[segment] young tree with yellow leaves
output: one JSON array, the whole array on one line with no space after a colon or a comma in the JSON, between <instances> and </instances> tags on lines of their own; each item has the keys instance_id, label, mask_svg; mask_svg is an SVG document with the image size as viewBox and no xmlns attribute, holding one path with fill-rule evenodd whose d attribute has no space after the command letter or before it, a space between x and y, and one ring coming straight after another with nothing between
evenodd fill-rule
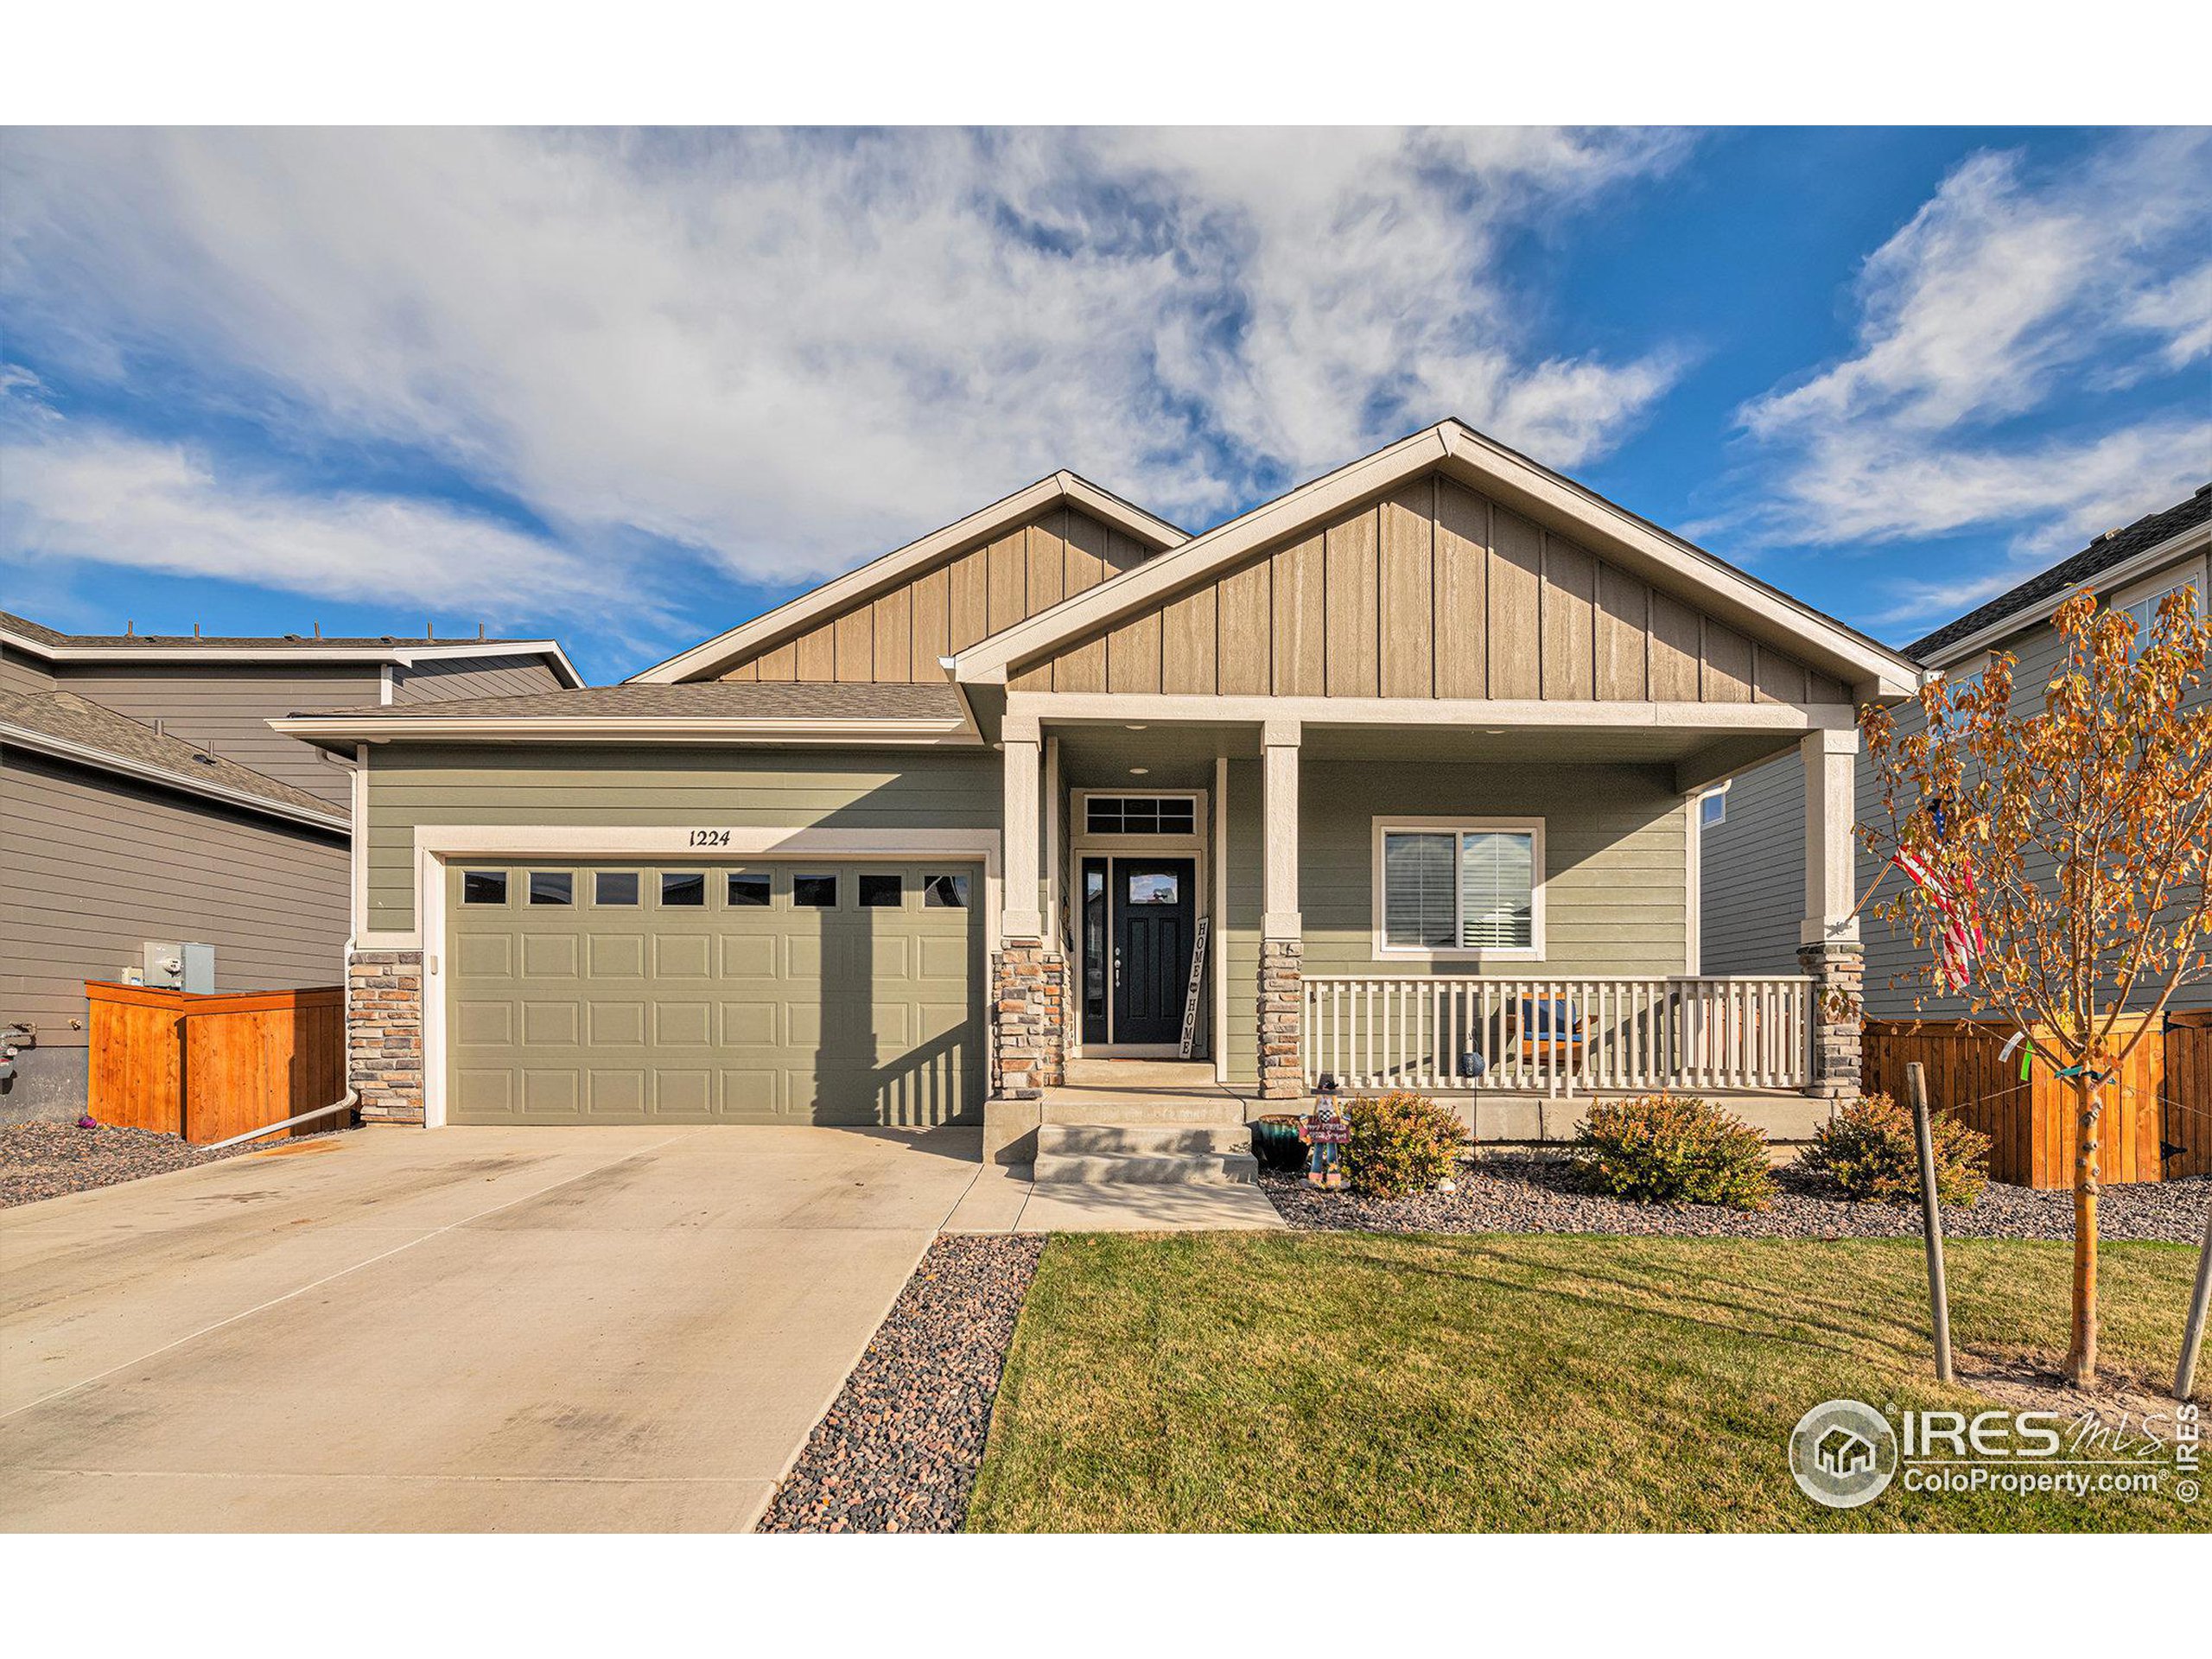
<instances>
[{"instance_id":1,"label":"young tree with yellow leaves","mask_svg":"<svg viewBox=\"0 0 2212 1659\"><path fill-rule=\"evenodd\" d=\"M2104 609L2086 592L2066 600L2052 619L2065 653L2049 684L2015 711L2014 658L1993 657L1979 683L1935 680L1917 694L1922 721L1908 731L1886 710L1869 708L1861 716L1881 804L1860 835L1875 856L1919 866L1926 880L1906 882L1874 910L1927 952L1925 978L1938 990L2013 1021L2072 1086L2078 1116L2071 1340L2064 1372L2077 1385L2093 1382L2097 1370L2097 1216L2101 1083L2117 1073L2183 985L2208 975L2208 847L2212 845L2212 704L2204 695L2212 624L2201 618L2193 588L2169 594L2143 639L2126 613ZM1973 951L1944 948L1957 926L1978 939Z\"/></svg>"}]
</instances>

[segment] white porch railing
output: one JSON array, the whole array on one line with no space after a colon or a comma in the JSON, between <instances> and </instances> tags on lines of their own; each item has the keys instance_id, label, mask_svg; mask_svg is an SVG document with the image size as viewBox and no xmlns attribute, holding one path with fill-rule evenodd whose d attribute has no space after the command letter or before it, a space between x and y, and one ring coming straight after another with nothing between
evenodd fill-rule
<instances>
[{"instance_id":1,"label":"white porch railing","mask_svg":"<svg viewBox=\"0 0 2212 1659\"><path fill-rule=\"evenodd\" d=\"M1308 1084L1330 1072L1342 1090L1491 1090L1552 1094L1596 1090L1802 1089L1810 1081L1811 980L1804 976L1531 977L1361 975L1307 976L1303 982L1305 1077Z\"/></svg>"}]
</instances>

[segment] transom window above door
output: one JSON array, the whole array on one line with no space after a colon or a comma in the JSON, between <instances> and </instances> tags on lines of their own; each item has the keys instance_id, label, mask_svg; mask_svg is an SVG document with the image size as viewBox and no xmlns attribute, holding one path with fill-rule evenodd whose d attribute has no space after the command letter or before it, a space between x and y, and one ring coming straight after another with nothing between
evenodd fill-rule
<instances>
[{"instance_id":1,"label":"transom window above door","mask_svg":"<svg viewBox=\"0 0 2212 1659\"><path fill-rule=\"evenodd\" d=\"M1090 835L1141 835L1192 836L1196 830L1195 795L1090 795L1084 801L1084 830Z\"/></svg>"},{"instance_id":2,"label":"transom window above door","mask_svg":"<svg viewBox=\"0 0 2212 1659\"><path fill-rule=\"evenodd\" d=\"M1455 821L1425 819L1376 823L1375 950L1379 954L1536 960L1543 955L1543 827L1541 820Z\"/></svg>"}]
</instances>

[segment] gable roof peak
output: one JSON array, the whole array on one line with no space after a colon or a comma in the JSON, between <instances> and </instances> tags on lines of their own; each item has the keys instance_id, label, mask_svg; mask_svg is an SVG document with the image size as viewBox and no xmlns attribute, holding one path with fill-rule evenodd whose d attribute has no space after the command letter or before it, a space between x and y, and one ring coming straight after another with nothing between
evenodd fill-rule
<instances>
[{"instance_id":1,"label":"gable roof peak","mask_svg":"<svg viewBox=\"0 0 2212 1659\"><path fill-rule=\"evenodd\" d=\"M1433 470L1541 524L1565 528L1590 550L1658 585L1694 593L1726 623L1789 640L1792 650L1821 671L1873 696L1903 696L1917 682L1918 667L1889 648L1482 433L1458 416L1446 416L1370 454L1287 491L1152 559L956 653L950 664L954 679L970 683L1003 684L1013 667L1145 609L1343 512Z\"/></svg>"},{"instance_id":2,"label":"gable roof peak","mask_svg":"<svg viewBox=\"0 0 2212 1659\"><path fill-rule=\"evenodd\" d=\"M977 543L983 542L1058 505L1069 505L1122 532L1156 554L1188 542L1188 532L1063 467L1000 499L794 597L786 602L629 677L629 683L668 683L714 676L740 656L781 638L788 637Z\"/></svg>"}]
</instances>

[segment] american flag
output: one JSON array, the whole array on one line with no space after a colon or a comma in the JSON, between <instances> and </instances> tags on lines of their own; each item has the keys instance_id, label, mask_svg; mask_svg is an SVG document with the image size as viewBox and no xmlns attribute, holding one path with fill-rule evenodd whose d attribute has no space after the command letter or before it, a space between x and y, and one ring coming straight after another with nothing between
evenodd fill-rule
<instances>
[{"instance_id":1,"label":"american flag","mask_svg":"<svg viewBox=\"0 0 2212 1659\"><path fill-rule=\"evenodd\" d=\"M1971 870L1961 866L1955 892L1934 868L1910 851L1900 849L1891 861L1921 888L1943 918L1937 937L1938 962L1943 981L1954 989L1967 983L1985 948L1985 940L1974 912L1974 889Z\"/></svg>"}]
</instances>

